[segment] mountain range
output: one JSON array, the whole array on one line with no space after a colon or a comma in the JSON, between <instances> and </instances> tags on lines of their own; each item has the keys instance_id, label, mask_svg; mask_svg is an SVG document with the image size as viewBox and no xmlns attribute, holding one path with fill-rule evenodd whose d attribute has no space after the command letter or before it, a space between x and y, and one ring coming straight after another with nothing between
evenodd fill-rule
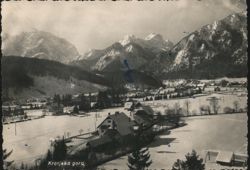
<instances>
[{"instance_id":1,"label":"mountain range","mask_svg":"<svg viewBox=\"0 0 250 170\"><path fill-rule=\"evenodd\" d=\"M177 44L173 45L173 43L168 40L164 40L162 36L158 34L151 34L143 39L138 38L133 35L125 36L123 40L121 40L102 50L91 50L71 63L87 70L104 72L112 70L113 71L126 70L126 65L124 61L128 62L129 67L150 74L154 75L163 79L174 78L213 78L226 76L231 77L241 77L247 75L247 31L247 17L246 12L241 12L230 15L223 19L204 26L181 39Z\"/></svg>"},{"instance_id":2,"label":"mountain range","mask_svg":"<svg viewBox=\"0 0 250 170\"><path fill-rule=\"evenodd\" d=\"M71 63L73 64L82 67L83 69L97 71L103 71L114 70L116 71L126 69L124 65L125 59L131 69L139 69L153 60L155 56L162 52L170 50L173 46L172 42L168 40L164 40L162 36L159 34L152 33L143 39L135 37L134 35L129 35L125 36L123 40L121 40L102 50L91 50L86 53L80 57L76 60Z\"/></svg>"},{"instance_id":3,"label":"mountain range","mask_svg":"<svg viewBox=\"0 0 250 170\"><path fill-rule=\"evenodd\" d=\"M206 25L182 38L178 43L174 44L169 40L164 39L162 35L154 33L150 34L144 38L139 38L133 35L127 35L122 40L115 42L104 49L93 49L82 55L77 50L71 43L50 33L36 30L22 33L16 36L11 36L7 34L3 34L2 39L3 43L2 52L5 57L2 65L5 69L2 71L12 69L16 66L15 62L22 66L26 66L27 75L36 75L40 72L45 73L44 69L48 70L49 74L53 77L61 79L64 74L69 78L69 72L73 71L74 77L78 80L82 80L81 73L82 76L91 74L97 77L98 81L89 80L85 76L84 81L103 85L103 82L108 82L112 84L116 80L115 84L128 83L125 76L129 71L134 83L145 84L151 85L157 87L161 86L160 79L193 78L198 79L224 77L243 77L247 75L247 48L248 44L247 39L247 15L245 11L244 12L232 14L221 20L215 21L213 23ZM35 69L33 63L38 63L40 71ZM23 65L28 61L28 57L34 59L29 62L33 64ZM101 76L104 81L99 81ZM17 58L12 56L18 56Z\"/></svg>"}]
</instances>

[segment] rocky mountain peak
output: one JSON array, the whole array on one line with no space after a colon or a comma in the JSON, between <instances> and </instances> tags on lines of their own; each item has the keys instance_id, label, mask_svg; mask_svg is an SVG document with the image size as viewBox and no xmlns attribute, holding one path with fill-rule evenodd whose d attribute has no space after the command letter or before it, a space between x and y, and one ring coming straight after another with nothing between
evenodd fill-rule
<instances>
[{"instance_id":1,"label":"rocky mountain peak","mask_svg":"<svg viewBox=\"0 0 250 170\"><path fill-rule=\"evenodd\" d=\"M130 43L131 43L135 42L137 38L136 39L135 35L131 35L133 34L129 35L125 35L123 39L119 41L120 44L124 46Z\"/></svg>"},{"instance_id":2,"label":"rocky mountain peak","mask_svg":"<svg viewBox=\"0 0 250 170\"><path fill-rule=\"evenodd\" d=\"M152 33L145 37L145 40L151 40L164 41L163 37L162 36L162 35L154 33Z\"/></svg>"},{"instance_id":3,"label":"rocky mountain peak","mask_svg":"<svg viewBox=\"0 0 250 170\"><path fill-rule=\"evenodd\" d=\"M48 32L36 30L33 30L29 32L23 32L15 36L11 36L7 39L3 40L4 47L2 51L5 56L10 56L10 55L26 57L33 58L38 58L58 61L64 63L68 63L78 58L79 54L75 46L66 40L62 38L56 36Z\"/></svg>"}]
</instances>

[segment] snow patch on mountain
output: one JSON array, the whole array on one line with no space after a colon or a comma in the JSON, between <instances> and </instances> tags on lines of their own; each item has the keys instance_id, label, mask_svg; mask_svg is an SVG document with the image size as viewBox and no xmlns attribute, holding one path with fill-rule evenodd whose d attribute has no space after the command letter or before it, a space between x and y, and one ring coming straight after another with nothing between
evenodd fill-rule
<instances>
[{"instance_id":1,"label":"snow patch on mountain","mask_svg":"<svg viewBox=\"0 0 250 170\"><path fill-rule=\"evenodd\" d=\"M191 34L189 38L189 41L193 41L195 36L194 34Z\"/></svg>"},{"instance_id":2,"label":"snow patch on mountain","mask_svg":"<svg viewBox=\"0 0 250 170\"><path fill-rule=\"evenodd\" d=\"M30 57L33 58L41 58L41 56L47 55L43 52L38 52L40 53L37 53Z\"/></svg>"},{"instance_id":3,"label":"snow patch on mountain","mask_svg":"<svg viewBox=\"0 0 250 170\"><path fill-rule=\"evenodd\" d=\"M174 65L176 65L180 64L185 61L184 59L186 55L187 57L187 52L184 48L183 50L181 50L178 52L174 62Z\"/></svg>"},{"instance_id":4,"label":"snow patch on mountain","mask_svg":"<svg viewBox=\"0 0 250 170\"><path fill-rule=\"evenodd\" d=\"M199 47L199 52L203 52L205 48L205 44L203 42L200 48Z\"/></svg>"},{"instance_id":5,"label":"snow patch on mountain","mask_svg":"<svg viewBox=\"0 0 250 170\"><path fill-rule=\"evenodd\" d=\"M134 43L144 48L150 49L155 53L159 53L159 52L168 50L172 48L173 44L170 40L164 40L162 36L163 35L152 33L151 33L143 39L137 37L133 35L128 35L124 36L123 40L120 40L119 43L123 46L125 46L129 44Z\"/></svg>"},{"instance_id":6,"label":"snow patch on mountain","mask_svg":"<svg viewBox=\"0 0 250 170\"><path fill-rule=\"evenodd\" d=\"M122 41L121 39L119 42L122 46L126 46L127 44L135 42L137 39L134 35L125 35Z\"/></svg>"},{"instance_id":7,"label":"snow patch on mountain","mask_svg":"<svg viewBox=\"0 0 250 170\"><path fill-rule=\"evenodd\" d=\"M132 52L130 53L134 52L134 47L132 45L128 45L130 46L126 47L126 51L128 52Z\"/></svg>"},{"instance_id":8,"label":"snow patch on mountain","mask_svg":"<svg viewBox=\"0 0 250 170\"><path fill-rule=\"evenodd\" d=\"M212 26L212 29L215 30L217 29L218 25L218 21L215 21Z\"/></svg>"},{"instance_id":9,"label":"snow patch on mountain","mask_svg":"<svg viewBox=\"0 0 250 170\"><path fill-rule=\"evenodd\" d=\"M163 40L163 37L159 34L152 33L150 34L146 37L145 36L145 40L154 40L158 41L161 40L159 41Z\"/></svg>"}]
</instances>

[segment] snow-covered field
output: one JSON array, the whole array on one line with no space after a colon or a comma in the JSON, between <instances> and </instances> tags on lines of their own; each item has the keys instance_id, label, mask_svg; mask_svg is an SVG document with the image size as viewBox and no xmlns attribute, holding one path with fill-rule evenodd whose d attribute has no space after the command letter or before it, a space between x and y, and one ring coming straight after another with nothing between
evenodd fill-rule
<instances>
[{"instance_id":1,"label":"snow-covered field","mask_svg":"<svg viewBox=\"0 0 250 170\"><path fill-rule=\"evenodd\" d=\"M95 130L95 112L88 114L90 115L85 117L65 116L47 116L44 118L39 119L25 122L16 123L16 136L15 133L15 124L11 124L3 125L3 137L4 141L3 144L3 148L5 148L9 151L13 149L13 153L10 155L9 160L14 160L18 165L22 162L29 163L34 163L34 160L44 154L45 154L49 147L50 143L50 139L65 135L69 132L71 136L79 134L79 130L81 129L84 131L81 133L86 133ZM96 125L98 126L101 121L105 119L109 112L113 113L118 109L106 109L101 112L97 112L97 116L98 114ZM32 114L35 115L40 114L38 109ZM27 113L30 115L33 113Z\"/></svg>"},{"instance_id":2,"label":"snow-covered field","mask_svg":"<svg viewBox=\"0 0 250 170\"><path fill-rule=\"evenodd\" d=\"M122 108L113 108L111 109L107 109L97 112L97 122L95 123L95 112L89 113L89 116L84 117L66 116L46 116L45 118L24 122L16 123L16 136L15 133L15 124L11 124L3 125L3 140L4 138L3 148L14 151L8 159L15 161L18 164L22 162L27 163L34 163L34 160L46 152L50 143L50 139L69 133L70 136L76 135L80 133L80 129L85 133L92 131L105 119L109 112L112 114L116 111L122 111L129 115L129 113ZM189 118L188 121L189 125L179 129L173 130L171 136L161 136L160 142L163 143L158 146L152 146L150 150L156 153L151 156L157 166L157 161L166 161L163 159L171 160L173 153L166 153L175 145L173 152L177 152L175 157L183 155L190 150L194 146L201 150L202 148L209 149L208 146L212 149L216 149L215 147L228 149L233 148L244 143L241 137L246 131L246 114L238 114L236 115L223 115L207 117L205 116L201 117ZM179 101L181 108L185 100L190 100L190 111L197 110L198 113L200 104L210 104L206 100L207 96L185 99L164 100L146 102L145 104L153 105L156 110L164 111L167 105L171 107L175 103ZM241 108L247 105L247 96L241 97L234 95L227 95L213 94L220 98L221 98L220 103L222 107L227 106L232 106L233 101L238 100ZM29 111L28 115L38 115L42 113L40 109L35 111ZM167 138L176 138L171 144L170 149L166 144ZM113 161L110 163L104 164L109 168ZM114 161L114 164L117 164L116 161L120 162L120 159ZM234 140L232 145L230 142L232 138ZM126 166L125 161L123 165L121 166ZM228 144L223 143L228 141Z\"/></svg>"},{"instance_id":3,"label":"snow-covered field","mask_svg":"<svg viewBox=\"0 0 250 170\"><path fill-rule=\"evenodd\" d=\"M234 101L238 101L239 103L239 108L243 108L244 109L247 105L247 96L239 96L235 94L234 95L230 94L219 94L213 93L215 94L208 95L192 98L175 99L165 100L153 101L149 101L143 102L146 104L152 106L153 109L162 112L160 113L164 113L165 109L168 107L172 107L177 103L179 104L181 108L185 109L186 108L184 103L187 101L189 101L189 112L191 115L198 114L199 114L200 110L200 106L205 105L209 105L208 97L214 96L220 99L219 101L219 105L220 107L218 111L220 112L218 113L223 113L224 106L225 107L229 107L233 108L233 105Z\"/></svg>"},{"instance_id":4,"label":"snow-covered field","mask_svg":"<svg viewBox=\"0 0 250 170\"><path fill-rule=\"evenodd\" d=\"M219 82L223 80L225 80L229 82L247 82L247 77L238 78L234 78L222 77L223 78L212 79L208 80L210 79L204 79L198 80L202 83L215 82ZM167 85L175 86L179 84L182 84L188 81L185 79L175 79L173 80L164 80L163 83ZM182 50L181 52L183 52Z\"/></svg>"},{"instance_id":5,"label":"snow-covered field","mask_svg":"<svg viewBox=\"0 0 250 170\"><path fill-rule=\"evenodd\" d=\"M179 128L175 129L171 131L170 135L164 134L157 137L154 142L149 145L149 149L153 163L149 168L152 169L163 169L167 170L171 168L174 162L178 159L184 159L186 154L194 149L197 151L200 156L204 158L204 154L205 150L210 149L217 150L232 151L242 153L246 153L247 145L247 116L246 112L241 114L224 115L193 117L188 118L186 121L189 125ZM127 155L117 159L106 163L97 168L104 169L127 169Z\"/></svg>"}]
</instances>

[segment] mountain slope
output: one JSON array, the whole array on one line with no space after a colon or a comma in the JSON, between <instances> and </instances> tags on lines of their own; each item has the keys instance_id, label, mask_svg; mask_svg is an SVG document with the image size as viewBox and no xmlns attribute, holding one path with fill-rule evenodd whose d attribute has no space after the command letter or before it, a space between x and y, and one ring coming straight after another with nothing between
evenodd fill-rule
<instances>
[{"instance_id":1,"label":"mountain slope","mask_svg":"<svg viewBox=\"0 0 250 170\"><path fill-rule=\"evenodd\" d=\"M16 89L17 93L19 92L26 91L27 93L32 91L36 91L43 95L53 95L57 92L68 93L75 93L80 91L84 92L93 91L98 91L98 89L102 89L108 86L110 86L110 82L101 76L91 73L87 72L75 67L66 65L55 61L46 60L42 59L30 58L22 57L8 56L6 57L2 57L2 61L1 65L2 69L2 88L5 92L10 89Z\"/></svg>"},{"instance_id":2,"label":"mountain slope","mask_svg":"<svg viewBox=\"0 0 250 170\"><path fill-rule=\"evenodd\" d=\"M2 69L1 71L2 75L2 93L3 98L24 98L44 96L53 96L55 93L60 94L73 94L85 92L93 92L110 87L118 87L125 84L129 83L133 83L138 85L143 84L147 85L151 87L158 87L162 85L161 81L158 80L144 73L139 72L134 70L126 71L128 70L120 71L102 72L101 74L97 74L86 71L74 66L67 65L54 61L42 59L22 57L12 56L3 56L1 65ZM132 78L132 82L129 81L128 78Z\"/></svg>"},{"instance_id":3,"label":"mountain slope","mask_svg":"<svg viewBox=\"0 0 250 170\"><path fill-rule=\"evenodd\" d=\"M234 77L247 75L247 23L246 12L241 13L233 14L221 20L216 21L212 24L207 25L183 38L180 42L176 44L170 52L162 55L161 57L167 60L164 62L160 62L166 67L162 71L165 77L182 77L205 78L211 78L225 76Z\"/></svg>"},{"instance_id":4,"label":"mountain slope","mask_svg":"<svg viewBox=\"0 0 250 170\"><path fill-rule=\"evenodd\" d=\"M25 57L36 58L52 60L64 63L68 63L76 59L79 55L78 51L77 50L74 45L73 45L64 39L58 37L50 33L42 31L35 31L37 30L30 32L24 32L16 36L10 36L6 34L5 35L3 41L3 46L2 51L3 55L8 56L12 55L13 56L20 56Z\"/></svg>"}]
</instances>

